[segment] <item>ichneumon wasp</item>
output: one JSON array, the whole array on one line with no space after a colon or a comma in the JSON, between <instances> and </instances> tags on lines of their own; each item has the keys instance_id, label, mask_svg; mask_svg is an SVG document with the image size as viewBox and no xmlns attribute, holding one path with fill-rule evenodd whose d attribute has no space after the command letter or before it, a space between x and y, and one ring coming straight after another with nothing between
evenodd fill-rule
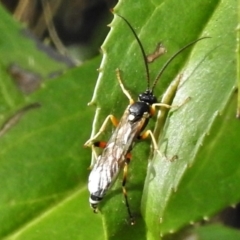
<instances>
[{"instance_id":1,"label":"ichneumon wasp","mask_svg":"<svg viewBox=\"0 0 240 240\"><path fill-rule=\"evenodd\" d=\"M130 163L131 155L130 153L135 142L140 139L144 139L150 136L152 140L154 150L158 151L158 148L156 140L151 130L143 131L147 125L149 120L155 113L157 108L169 108L173 107L164 102L158 102L156 97L153 92L159 79L167 67L177 55L197 42L207 37L200 38L186 45L177 52L165 63L155 79L151 87L150 86L150 77L147 56L142 44L135 31L128 21L123 16L116 14L119 17L127 24L139 45L144 60L147 82L147 88L144 92L139 94L137 101L134 101L130 94L125 88L122 82L119 69L116 70L117 79L122 90L129 100L129 104L119 122L113 115L109 115L105 120L97 134L88 140L85 144L85 146L93 147L99 147L103 148L102 154L96 157L96 162L93 167L89 176L88 187L90 194L89 202L94 211L97 212L97 208L99 203L114 182L122 169L123 171L123 175L122 188L129 217L132 225L136 222L130 209L127 193L125 186L126 182L128 165ZM110 120L116 128L107 143L96 141L99 136L105 129Z\"/></svg>"}]
</instances>

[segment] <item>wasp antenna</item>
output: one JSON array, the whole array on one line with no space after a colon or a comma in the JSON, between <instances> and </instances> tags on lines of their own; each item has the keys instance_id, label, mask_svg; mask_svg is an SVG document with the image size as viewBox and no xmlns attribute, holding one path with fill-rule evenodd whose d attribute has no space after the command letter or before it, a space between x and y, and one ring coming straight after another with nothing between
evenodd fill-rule
<instances>
[{"instance_id":1,"label":"wasp antenna","mask_svg":"<svg viewBox=\"0 0 240 240\"><path fill-rule=\"evenodd\" d=\"M142 55L144 60L145 69L146 71L147 85L147 89L151 88L150 87L150 79L149 70L146 54L142 44L135 31L131 25L128 21L127 19L122 16L118 14L114 13L114 11L111 12L113 13L119 17L123 19L130 29L135 37L135 39L136 39L141 50Z\"/></svg>"},{"instance_id":2,"label":"wasp antenna","mask_svg":"<svg viewBox=\"0 0 240 240\"><path fill-rule=\"evenodd\" d=\"M162 75L165 70L168 66L175 58L176 57L182 52L189 47L193 45L199 41L207 38L211 38L209 37L203 37L201 38L200 38L192 42L191 42L183 47L170 58L164 65L158 74L155 80L154 80L151 90L152 88L152 92L155 87L158 81Z\"/></svg>"}]
</instances>

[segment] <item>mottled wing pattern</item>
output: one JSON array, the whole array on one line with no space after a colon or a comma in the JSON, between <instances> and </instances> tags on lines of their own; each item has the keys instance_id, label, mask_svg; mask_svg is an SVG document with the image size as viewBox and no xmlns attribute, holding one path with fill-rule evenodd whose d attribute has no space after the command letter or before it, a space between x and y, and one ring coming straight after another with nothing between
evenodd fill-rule
<instances>
[{"instance_id":1,"label":"mottled wing pattern","mask_svg":"<svg viewBox=\"0 0 240 240\"><path fill-rule=\"evenodd\" d=\"M125 161L126 155L131 149L133 143L135 139L139 134L146 119L143 118L136 122L132 123L128 121L129 112L128 109L125 112L118 125L107 144L102 153L98 158L97 161L92 170L89 177L88 187L90 192L96 196L103 197L106 192L119 174L121 168Z\"/></svg>"}]
</instances>

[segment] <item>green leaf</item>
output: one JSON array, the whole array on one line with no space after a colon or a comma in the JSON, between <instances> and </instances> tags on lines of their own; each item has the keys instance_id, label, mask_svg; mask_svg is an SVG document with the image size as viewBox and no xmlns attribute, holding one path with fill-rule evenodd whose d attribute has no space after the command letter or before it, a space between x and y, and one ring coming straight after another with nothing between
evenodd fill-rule
<instances>
[{"instance_id":1,"label":"green leaf","mask_svg":"<svg viewBox=\"0 0 240 240\"><path fill-rule=\"evenodd\" d=\"M230 239L233 240L237 240L240 238L240 234L238 230L233 229L218 225L214 224L216 225L211 225L197 228L192 231L193 232L192 236L194 239L205 240L213 240L211 239L226 240Z\"/></svg>"},{"instance_id":2,"label":"green leaf","mask_svg":"<svg viewBox=\"0 0 240 240\"><path fill-rule=\"evenodd\" d=\"M237 104L236 97L233 93L236 82L236 58L235 51L237 42L235 32L237 24L237 13L233 11L234 1L222 1L217 6L209 21L205 24L203 33L207 33L212 38L196 45L183 72L185 81L177 93L174 104L181 102L185 97L190 96L192 100L183 107L173 113L167 123L167 127L160 141L161 148L169 158L174 155L178 154L178 160L172 163L156 156L149 167L143 197L143 212L150 232L149 237L155 239L157 236L175 232L188 224L202 219L206 219L230 205L236 204L240 200L240 195L238 191L240 179L239 164L239 153L240 149L237 142L240 125L235 117L235 113ZM231 15L230 19L225 17Z\"/></svg>"},{"instance_id":3,"label":"green leaf","mask_svg":"<svg viewBox=\"0 0 240 240\"><path fill-rule=\"evenodd\" d=\"M37 102L41 104L40 108L33 109L25 113L18 123L9 130L1 139L1 167L0 172L1 180L1 218L1 236L9 235L8 239L41 239L47 235L49 239L64 239L68 236L73 239L78 239L78 236L96 236L103 230L96 226L96 232L89 232L89 228L83 228L94 223L98 226L102 226L98 217L94 215L89 207L86 183L90 161L90 153L89 149L83 149L83 145L89 135L93 113L92 109L86 106L91 93L87 88L93 88L94 84L88 79L95 79L97 74L94 70L99 64L99 58L84 65L80 68L72 70L57 79L48 82L42 89L31 95L27 101L32 102Z\"/></svg>"},{"instance_id":4,"label":"green leaf","mask_svg":"<svg viewBox=\"0 0 240 240\"><path fill-rule=\"evenodd\" d=\"M165 61L186 44L203 36L208 36L212 38L203 40L180 55L164 73L156 89L156 95L160 97L170 82L179 74L183 74L181 86L177 92L173 105L181 104L188 96L192 99L179 109L170 113L159 143L160 149L168 158L161 158L158 154L154 157L147 169L147 160L149 152L149 143L140 143L134 149L127 186L131 208L136 216L136 226L131 228L124 221L127 217L127 212L121 200L120 178L104 200L101 209L109 237L121 237L123 233L128 240L134 234L140 239L156 239L169 233L179 230L190 223L212 215L224 208L239 201L240 197L237 191L239 184L238 162L239 150L238 146L232 143L231 138L237 143L238 124L235 115L236 102L230 101L236 82L236 56L235 51L237 44L236 34L235 30L237 26L237 1L232 0L218 1L186 1L182 2L170 1L154 1L122 2L115 8L115 12L124 16L131 24L136 31L144 46L147 53L151 53L160 40L169 52L150 65L152 81ZM104 57L101 66L101 71L92 101L100 107L96 130L109 113L114 114L119 119L128 103L117 82L114 70L120 68L125 85L135 100L138 94L146 89L146 81L142 56L138 45L132 34L124 22L116 16L111 24L111 30L103 46ZM175 155L179 157L174 163L167 161ZM228 142L230 144L223 147L223 139ZM147 170L147 176L143 190L144 177ZM228 174L235 169L232 177ZM230 156L226 148L231 149Z\"/></svg>"},{"instance_id":5,"label":"green leaf","mask_svg":"<svg viewBox=\"0 0 240 240\"><path fill-rule=\"evenodd\" d=\"M233 92L237 76L236 57L235 50L237 46L236 32L237 22L237 1L231 0L218 1L212 0L185 1L177 2L173 0L163 1L142 1L120 1L115 11L127 18L136 31L148 54L154 50L158 42L162 42L168 52L150 65L150 73L152 81L166 61L183 46L203 36L211 36L211 39L203 40L177 57L164 73L155 90L156 95L160 98L169 84L179 73L183 73L182 82L174 100L174 105L181 103L188 97L192 97L190 101L180 108L170 112L159 141L159 148L168 158L162 158L157 155L148 163L150 141L140 143L133 149L127 185L130 206L136 218L136 225L130 226L127 222L128 217L122 194L120 177L101 203L99 214L93 214L88 205L87 180L90 150L81 148L83 144L89 137L94 108L86 107L92 91L97 74L95 70L99 64L99 59L93 60L77 69L70 70L60 77L50 81L44 81L39 90L28 96L21 93L12 82L6 70L10 63L15 62L25 69L41 74L46 78L49 73L64 69L65 65L56 63L45 54L36 50L35 44L22 36L18 26L3 12L2 32L10 31L7 39L1 38L1 117L2 125L17 116L19 120L0 139L1 146L0 175L1 179L0 210L0 235L2 239L47 239L84 239L88 238L109 239L157 239L171 232L176 232L181 235L180 230L190 223L212 215L229 205L239 202L239 183L238 158L239 154L238 135L239 122L235 119L236 97ZM100 68L100 73L92 101L98 108L98 118L93 128L95 132L109 113L114 114L119 119L128 103L116 80L115 69L120 68L125 86L136 100L139 93L146 90L146 81L143 61L139 47L131 32L123 21L115 15L110 33L103 45L104 56ZM42 106L23 112L24 107L38 102ZM112 132L110 127L102 139L106 141ZM179 158L173 162L167 161L175 154ZM32 66L28 56L34 56L34 65ZM148 126L152 130L155 119Z\"/></svg>"},{"instance_id":6,"label":"green leaf","mask_svg":"<svg viewBox=\"0 0 240 240\"><path fill-rule=\"evenodd\" d=\"M62 72L67 66L52 59L43 50L39 51L38 47L34 41L22 35L23 31L19 25L10 18L1 8L1 28L2 36L0 45L1 59L1 116L0 143L1 147L0 154L0 227L0 239L7 239L68 239L84 239L91 237L104 236L100 217L92 213L88 201L88 194L86 186L90 162L90 149L83 149L83 144L89 138L94 109L87 107L97 75L96 69L99 65L99 58L93 60L78 68L69 70L58 78L46 80L46 76L57 71ZM31 94L26 95L17 87L12 78L8 73L7 68L13 63L23 69L24 74L40 74L44 77L38 90ZM91 225L94 226L94 231L89 230Z\"/></svg>"},{"instance_id":7,"label":"green leaf","mask_svg":"<svg viewBox=\"0 0 240 240\"><path fill-rule=\"evenodd\" d=\"M63 60L49 48L45 47L39 41L35 40L29 32L12 19L10 15L0 6L1 20L0 24L1 36L0 43L1 57L0 61L1 69L0 67L1 80L0 82L1 86L0 105L1 120L4 121L8 117L10 112L12 113L17 106L21 106L26 100L27 96L23 94L16 87L19 83L18 81L13 79L8 73L13 65L25 72L31 72L32 75L41 78L48 78L52 74L60 73L66 69L67 67Z\"/></svg>"}]
</instances>

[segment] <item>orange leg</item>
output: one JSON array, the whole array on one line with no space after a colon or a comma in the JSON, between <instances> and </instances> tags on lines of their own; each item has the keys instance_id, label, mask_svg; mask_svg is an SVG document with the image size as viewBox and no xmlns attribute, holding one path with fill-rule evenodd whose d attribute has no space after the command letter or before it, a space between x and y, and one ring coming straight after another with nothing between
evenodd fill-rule
<instances>
[{"instance_id":1,"label":"orange leg","mask_svg":"<svg viewBox=\"0 0 240 240\"><path fill-rule=\"evenodd\" d=\"M108 115L104 122L103 123L101 127L97 133L98 134L96 134L87 141L84 145L86 147L90 147L92 146L94 141L105 131L107 124L108 126L109 120L110 120L112 124L116 127L117 126L119 121L112 115Z\"/></svg>"}]
</instances>

